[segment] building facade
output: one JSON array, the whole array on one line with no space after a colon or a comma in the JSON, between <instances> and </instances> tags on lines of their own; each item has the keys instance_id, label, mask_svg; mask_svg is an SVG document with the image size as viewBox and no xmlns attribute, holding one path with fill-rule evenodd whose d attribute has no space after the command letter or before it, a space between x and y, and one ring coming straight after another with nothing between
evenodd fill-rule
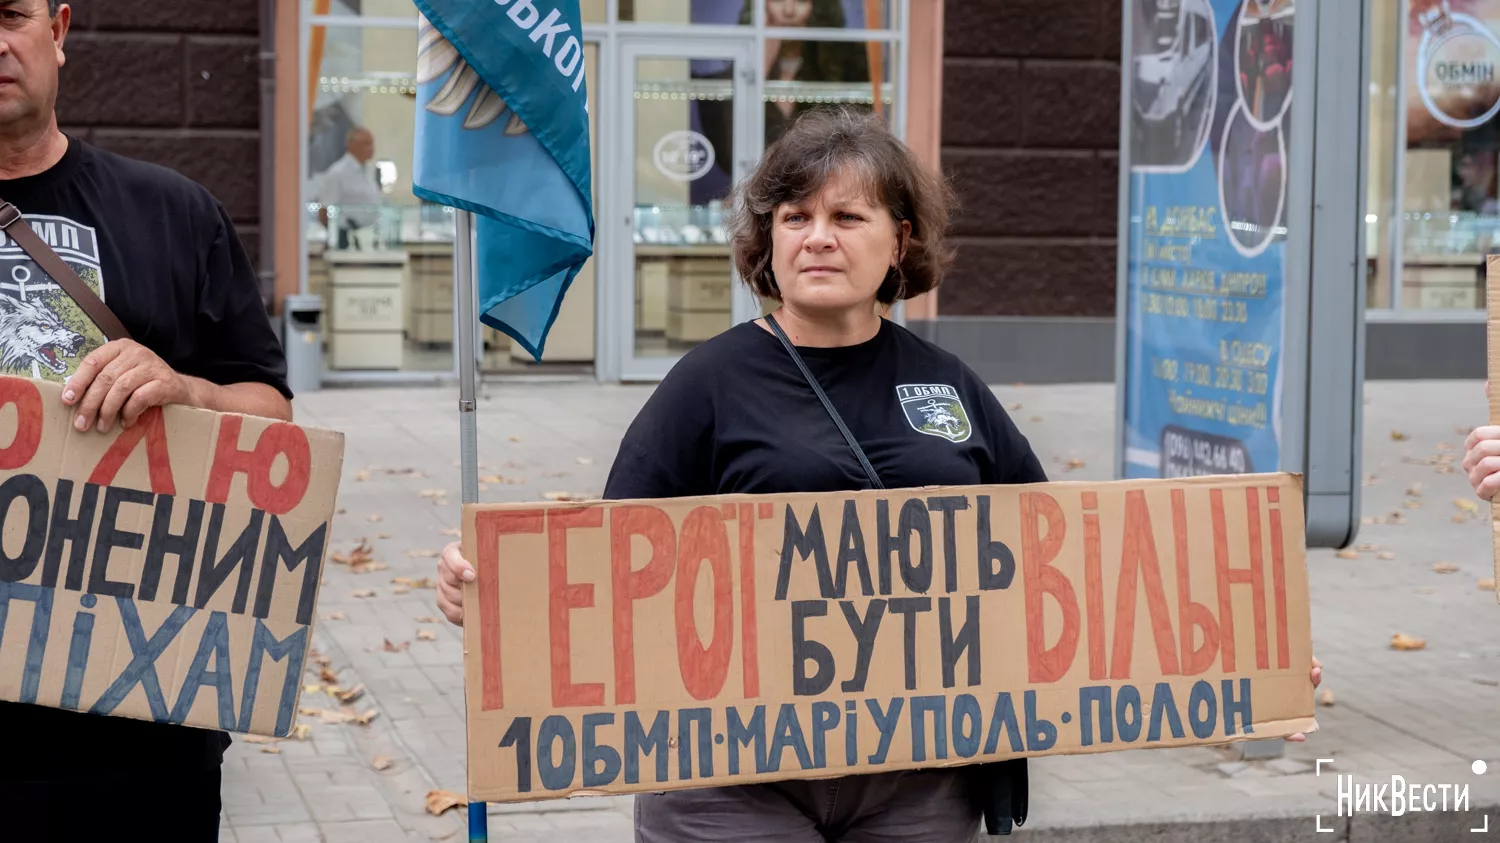
<instances>
[{"instance_id":1,"label":"building facade","mask_svg":"<svg viewBox=\"0 0 1500 843\"><path fill-rule=\"evenodd\" d=\"M1122 13L1134 1L1152 14L1171 15L1192 0L1003 0L584 0L598 240L596 254L571 290L540 367L496 333L486 331L485 370L590 372L603 380L654 380L691 346L760 309L732 276L719 228L724 194L798 109L821 102L854 102L880 112L925 161L949 174L963 203L954 223L960 260L946 285L897 312L911 328L955 351L993 382L1108 381L1114 374ZM262 275L269 307L279 313L287 295L322 295L326 382L453 378L450 211L416 201L410 179L418 20L410 0L274 0L229 4L96 0L76 6L58 111L64 128L108 148L175 168L207 185L227 207ZM1500 2L1469 0L1447 17L1425 14L1412 3L1367 3L1360 33L1368 59L1365 224L1368 377L1477 377L1484 369L1483 257L1500 231L1500 142L1488 118L1462 129L1443 122L1441 111L1492 113L1491 86L1446 85L1422 36L1432 30L1469 36L1467 51L1499 60ZM351 245L340 242L340 222L360 217L358 204L330 193L328 171L346 156L354 128L368 129L374 152L361 167L375 206Z\"/></svg>"}]
</instances>

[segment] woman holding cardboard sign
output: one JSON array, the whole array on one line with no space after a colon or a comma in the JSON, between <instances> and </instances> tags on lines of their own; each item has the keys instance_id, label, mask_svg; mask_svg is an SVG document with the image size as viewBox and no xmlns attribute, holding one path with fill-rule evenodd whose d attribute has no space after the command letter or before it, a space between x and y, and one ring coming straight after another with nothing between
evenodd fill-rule
<instances>
[{"instance_id":1,"label":"woman holding cardboard sign","mask_svg":"<svg viewBox=\"0 0 1500 843\"><path fill-rule=\"evenodd\" d=\"M629 428L610 473L604 498L629 499L1045 482L1042 465L983 380L956 357L881 316L887 307L937 287L953 257L945 238L951 202L947 186L923 169L877 118L848 110L810 112L768 150L761 164L738 191L732 233L737 270L760 297L781 302L772 315L736 326L688 353L665 378ZM1026 760L992 764L641 794L637 802L637 839L649 843L777 839L788 841L973 841L982 823L993 833L1006 833L1026 816ZM476 576L454 543L439 559L438 605L453 623L463 623L463 585Z\"/></svg>"}]
</instances>

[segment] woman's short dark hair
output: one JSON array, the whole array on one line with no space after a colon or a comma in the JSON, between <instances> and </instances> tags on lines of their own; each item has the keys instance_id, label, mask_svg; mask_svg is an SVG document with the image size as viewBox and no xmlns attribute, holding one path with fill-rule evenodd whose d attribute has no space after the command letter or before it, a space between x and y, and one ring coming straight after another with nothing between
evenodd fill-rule
<instances>
[{"instance_id":1,"label":"woman's short dark hair","mask_svg":"<svg viewBox=\"0 0 1500 843\"><path fill-rule=\"evenodd\" d=\"M898 226L903 219L912 225L898 269L891 269L876 295L884 306L937 289L953 261L953 251L945 240L955 196L947 183L922 165L873 113L843 106L810 111L768 149L756 170L737 187L728 229L737 271L759 297L781 299L772 270L772 226L776 209L784 203L802 202L817 194L837 174L846 173L864 181L871 201L887 208Z\"/></svg>"}]
</instances>

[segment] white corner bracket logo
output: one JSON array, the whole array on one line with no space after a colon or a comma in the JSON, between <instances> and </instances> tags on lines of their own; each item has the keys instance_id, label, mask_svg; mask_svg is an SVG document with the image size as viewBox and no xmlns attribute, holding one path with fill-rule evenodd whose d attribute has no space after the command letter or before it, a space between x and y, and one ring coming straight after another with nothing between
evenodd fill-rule
<instances>
[{"instance_id":1,"label":"white corner bracket logo","mask_svg":"<svg viewBox=\"0 0 1500 843\"><path fill-rule=\"evenodd\" d=\"M953 386L939 384L915 384L897 386L898 398L905 415L912 428L921 433L946 439L955 443L965 442L972 433L971 424L958 392Z\"/></svg>"},{"instance_id":2,"label":"white corner bracket logo","mask_svg":"<svg viewBox=\"0 0 1500 843\"><path fill-rule=\"evenodd\" d=\"M1419 812L1468 812L1470 808L1469 785L1454 783L1437 784L1410 782L1402 775L1392 775L1389 780L1356 781L1355 775L1334 773L1337 779L1336 797L1337 801L1336 818L1349 818L1356 813L1381 814L1396 817ZM1321 813L1315 817L1317 833L1332 833L1339 830L1336 824L1329 827ZM1487 762L1477 759L1471 766L1472 773L1477 776L1487 772ZM1483 813L1481 826L1468 829L1472 833L1489 833L1488 813ZM1324 764L1333 766L1334 759L1320 758L1316 760L1315 775L1321 777Z\"/></svg>"}]
</instances>

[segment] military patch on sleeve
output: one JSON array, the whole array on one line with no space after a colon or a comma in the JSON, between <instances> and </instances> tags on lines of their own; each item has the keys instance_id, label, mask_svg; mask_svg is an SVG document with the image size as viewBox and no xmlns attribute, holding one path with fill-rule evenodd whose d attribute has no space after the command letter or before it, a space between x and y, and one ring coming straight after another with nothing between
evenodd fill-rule
<instances>
[{"instance_id":1,"label":"military patch on sleeve","mask_svg":"<svg viewBox=\"0 0 1500 843\"><path fill-rule=\"evenodd\" d=\"M972 426L957 390L951 386L936 384L897 385L898 398L906 417L914 430L924 434L940 437L956 443L965 441L971 436Z\"/></svg>"}]
</instances>

